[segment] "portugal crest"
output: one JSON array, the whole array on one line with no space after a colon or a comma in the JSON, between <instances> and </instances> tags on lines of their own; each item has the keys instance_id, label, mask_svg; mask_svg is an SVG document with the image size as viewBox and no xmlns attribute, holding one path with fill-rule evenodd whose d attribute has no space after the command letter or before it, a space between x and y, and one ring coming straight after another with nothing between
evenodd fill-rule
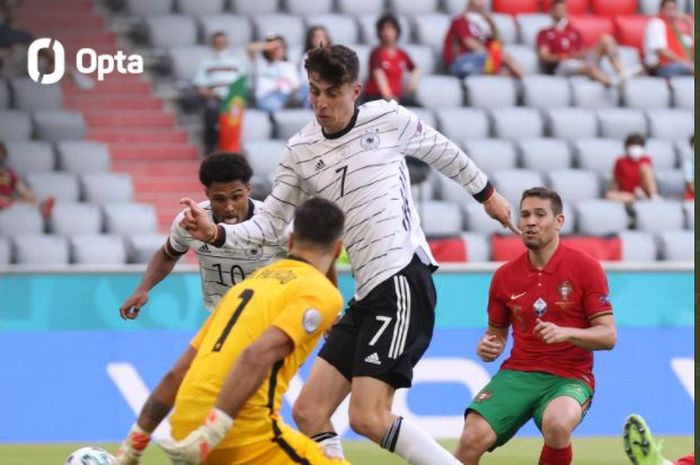
<instances>
[{"instance_id":1,"label":"portugal crest","mask_svg":"<svg viewBox=\"0 0 700 465\"><path fill-rule=\"evenodd\" d=\"M563 281L559 284L558 288L558 292L560 297L563 301L567 301L570 299L572 292L572 284L568 281Z\"/></svg>"}]
</instances>

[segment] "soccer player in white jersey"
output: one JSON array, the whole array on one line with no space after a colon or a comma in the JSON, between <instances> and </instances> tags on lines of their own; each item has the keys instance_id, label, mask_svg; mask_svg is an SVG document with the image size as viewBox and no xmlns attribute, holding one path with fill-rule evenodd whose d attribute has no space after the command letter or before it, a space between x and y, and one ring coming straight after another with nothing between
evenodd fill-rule
<instances>
[{"instance_id":1,"label":"soccer player in white jersey","mask_svg":"<svg viewBox=\"0 0 700 465\"><path fill-rule=\"evenodd\" d=\"M313 49L305 62L310 84L310 99L316 117L289 140L277 171L272 193L265 201L260 214L239 225L215 225L202 209L189 199L182 199L189 207L182 224L194 236L215 246L221 246L243 238L264 240L279 236L292 217L295 207L311 196L320 196L334 201L346 213L345 243L356 283L355 294L345 314L332 329L293 410L294 418L301 431L322 443L328 455L343 455L340 442L329 419L343 399L350 393L350 422L354 430L416 465L460 463L418 426L393 414L391 408L395 389L411 386L413 368L428 346L433 332L436 297L431 274L437 267L426 241L411 196L405 156L413 156L428 163L461 185L482 204L489 215L517 233L510 216L511 205L492 187L487 178L459 147L395 102L375 101L356 107L355 102L361 91L358 75L359 63L354 51L342 45Z\"/></svg>"}]
</instances>

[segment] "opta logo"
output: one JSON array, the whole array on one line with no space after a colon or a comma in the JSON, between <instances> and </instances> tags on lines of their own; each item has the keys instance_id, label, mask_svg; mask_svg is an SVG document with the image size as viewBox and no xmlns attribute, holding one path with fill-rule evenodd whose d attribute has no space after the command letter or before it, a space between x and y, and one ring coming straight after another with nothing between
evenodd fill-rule
<instances>
[{"instance_id":1,"label":"opta logo","mask_svg":"<svg viewBox=\"0 0 700 465\"><path fill-rule=\"evenodd\" d=\"M64 76L66 64L65 57L65 49L60 41L49 38L38 38L29 45L27 65L29 77L37 83L48 85L56 83ZM81 73L88 74L96 72L98 81L103 81L105 75L116 71L120 74L139 74L143 72L144 66L143 57L137 54L128 55L119 49L114 55L104 54L99 54L91 48L82 48L77 52L75 61L77 70ZM39 54L42 49L51 49L54 54L54 68L49 74L42 74L39 65Z\"/></svg>"}]
</instances>

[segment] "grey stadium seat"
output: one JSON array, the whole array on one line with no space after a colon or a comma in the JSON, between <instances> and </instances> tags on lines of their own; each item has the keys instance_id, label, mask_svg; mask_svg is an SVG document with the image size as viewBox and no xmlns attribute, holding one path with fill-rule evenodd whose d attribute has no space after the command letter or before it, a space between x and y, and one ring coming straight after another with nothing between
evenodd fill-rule
<instances>
[{"instance_id":1,"label":"grey stadium seat","mask_svg":"<svg viewBox=\"0 0 700 465\"><path fill-rule=\"evenodd\" d=\"M649 233L637 231L621 231L618 235L622 244L622 261L653 261L657 259L657 249L656 242L653 235Z\"/></svg>"},{"instance_id":2,"label":"grey stadium seat","mask_svg":"<svg viewBox=\"0 0 700 465\"><path fill-rule=\"evenodd\" d=\"M434 178L437 186L436 189L441 200L456 204L461 206L477 202L466 190L466 189L456 182L449 178L441 174L434 175Z\"/></svg>"},{"instance_id":3,"label":"grey stadium seat","mask_svg":"<svg viewBox=\"0 0 700 465\"><path fill-rule=\"evenodd\" d=\"M254 1L246 0L230 0L232 9L235 13L248 15L249 16L254 16L262 14L271 14L280 10L280 2L277 0L258 0Z\"/></svg>"},{"instance_id":4,"label":"grey stadium seat","mask_svg":"<svg viewBox=\"0 0 700 465\"><path fill-rule=\"evenodd\" d=\"M499 192L514 205L518 204L521 198L523 191L533 187L546 185L540 171L521 169L512 169L495 172L491 177L493 183Z\"/></svg>"},{"instance_id":5,"label":"grey stadium seat","mask_svg":"<svg viewBox=\"0 0 700 465\"><path fill-rule=\"evenodd\" d=\"M618 138L623 139L631 133L636 132L643 134L647 134L647 123L641 110L629 108L608 108L597 110L597 114L602 138L603 137Z\"/></svg>"},{"instance_id":6,"label":"grey stadium seat","mask_svg":"<svg viewBox=\"0 0 700 465\"><path fill-rule=\"evenodd\" d=\"M462 237L466 245L467 251L467 258L468 262L485 262L490 260L491 252L489 238L485 235L473 233L463 233Z\"/></svg>"},{"instance_id":7,"label":"grey stadium seat","mask_svg":"<svg viewBox=\"0 0 700 465\"><path fill-rule=\"evenodd\" d=\"M44 222L37 208L27 204L16 203L0 211L0 236L9 236L7 237L34 235L43 233L44 229Z\"/></svg>"},{"instance_id":8,"label":"grey stadium seat","mask_svg":"<svg viewBox=\"0 0 700 465\"><path fill-rule=\"evenodd\" d=\"M519 42L529 47L534 50L536 46L536 39L539 31L552 25L552 19L550 15L545 13L534 13L532 14L520 14L516 15L516 21L519 27Z\"/></svg>"},{"instance_id":9,"label":"grey stadium seat","mask_svg":"<svg viewBox=\"0 0 700 465\"><path fill-rule=\"evenodd\" d=\"M441 107L457 107L462 106L463 98L460 81L457 77L434 75L426 75L421 78L418 84L416 92L416 99L421 105L434 108Z\"/></svg>"},{"instance_id":10,"label":"grey stadium seat","mask_svg":"<svg viewBox=\"0 0 700 465\"><path fill-rule=\"evenodd\" d=\"M683 202L683 208L685 216L685 225L686 229L694 230L694 212L695 208L693 200L687 200Z\"/></svg>"},{"instance_id":11,"label":"grey stadium seat","mask_svg":"<svg viewBox=\"0 0 700 465\"><path fill-rule=\"evenodd\" d=\"M150 0L146 2L142 0L125 0L126 11L132 15L141 16L155 14L166 14L171 12L173 8L173 0Z\"/></svg>"},{"instance_id":12,"label":"grey stadium seat","mask_svg":"<svg viewBox=\"0 0 700 465\"><path fill-rule=\"evenodd\" d=\"M41 235L24 235L14 238L14 248L16 263L22 265L64 265L69 263L69 250L67 240L59 236L39 234Z\"/></svg>"},{"instance_id":13,"label":"grey stadium seat","mask_svg":"<svg viewBox=\"0 0 700 465\"><path fill-rule=\"evenodd\" d=\"M69 241L72 253L73 262L77 264L100 265L119 265L127 263L127 256L123 240L119 235L103 234L83 234L70 237Z\"/></svg>"},{"instance_id":14,"label":"grey stadium seat","mask_svg":"<svg viewBox=\"0 0 700 465\"><path fill-rule=\"evenodd\" d=\"M431 13L438 10L438 0L388 0L390 8L393 11L400 14L409 14L413 15L418 14Z\"/></svg>"},{"instance_id":15,"label":"grey stadium seat","mask_svg":"<svg viewBox=\"0 0 700 465\"><path fill-rule=\"evenodd\" d=\"M331 13L333 9L333 0L316 0L313 2L308 2L308 0L285 0L286 8L289 13L297 15L310 15Z\"/></svg>"},{"instance_id":16,"label":"grey stadium seat","mask_svg":"<svg viewBox=\"0 0 700 465\"><path fill-rule=\"evenodd\" d=\"M418 211L421 212L421 225L427 237L442 236L453 236L461 234L462 226L462 215L459 206L451 202L433 201L426 201L421 205L417 205Z\"/></svg>"},{"instance_id":17,"label":"grey stadium seat","mask_svg":"<svg viewBox=\"0 0 700 465\"><path fill-rule=\"evenodd\" d=\"M80 234L99 234L102 229L102 213L98 205L87 203L76 203L58 202L55 206L49 221L49 229L52 233L63 236L68 236Z\"/></svg>"},{"instance_id":18,"label":"grey stadium seat","mask_svg":"<svg viewBox=\"0 0 700 465\"><path fill-rule=\"evenodd\" d=\"M518 62L521 68L525 74L535 74L539 73L539 63L537 55L534 49L526 45L518 44L506 44L504 48L506 52L512 56L516 62Z\"/></svg>"},{"instance_id":19,"label":"grey stadium seat","mask_svg":"<svg viewBox=\"0 0 700 465\"><path fill-rule=\"evenodd\" d=\"M209 46L201 45L184 45L182 46L175 46L168 49L168 56L172 65L172 74L177 80L191 81L196 74L199 64L209 53Z\"/></svg>"},{"instance_id":20,"label":"grey stadium seat","mask_svg":"<svg viewBox=\"0 0 700 465\"><path fill-rule=\"evenodd\" d=\"M436 115L439 121L440 132L453 141L458 142L473 139L478 139L487 138L489 134L489 123L487 115L483 110L472 108L455 108L439 108L435 110Z\"/></svg>"},{"instance_id":21,"label":"grey stadium seat","mask_svg":"<svg viewBox=\"0 0 700 465\"><path fill-rule=\"evenodd\" d=\"M125 237L128 260L131 263L137 263L144 264L149 262L154 253L158 251L165 243L168 236L163 234L151 234L141 234L129 235Z\"/></svg>"},{"instance_id":22,"label":"grey stadium seat","mask_svg":"<svg viewBox=\"0 0 700 465\"><path fill-rule=\"evenodd\" d=\"M414 17L416 40L417 43L430 46L437 51L441 51L443 47L444 36L450 25L450 15L439 13L426 13Z\"/></svg>"},{"instance_id":23,"label":"grey stadium seat","mask_svg":"<svg viewBox=\"0 0 700 465\"><path fill-rule=\"evenodd\" d=\"M57 201L66 202L78 202L80 195L80 190L77 176L73 173L57 172L50 172L46 173L31 173L27 175L27 182L39 200L43 200L50 196L54 196Z\"/></svg>"},{"instance_id":24,"label":"grey stadium seat","mask_svg":"<svg viewBox=\"0 0 700 465\"><path fill-rule=\"evenodd\" d=\"M635 77L627 81L623 88L623 100L627 107L641 109L665 108L670 105L670 90L666 81L664 78L650 77Z\"/></svg>"},{"instance_id":25,"label":"grey stadium seat","mask_svg":"<svg viewBox=\"0 0 700 465\"><path fill-rule=\"evenodd\" d=\"M604 235L615 234L621 231L628 229L628 217L623 203L599 199L594 199L578 202L575 207L577 216L577 224L579 233L586 235Z\"/></svg>"},{"instance_id":26,"label":"grey stadium seat","mask_svg":"<svg viewBox=\"0 0 700 465\"><path fill-rule=\"evenodd\" d=\"M694 233L691 231L666 231L659 234L661 245L661 258L665 260L694 261L694 251Z\"/></svg>"},{"instance_id":27,"label":"grey stadium seat","mask_svg":"<svg viewBox=\"0 0 700 465\"><path fill-rule=\"evenodd\" d=\"M8 238L0 237L0 266L9 265L12 261L12 249Z\"/></svg>"},{"instance_id":28,"label":"grey stadium seat","mask_svg":"<svg viewBox=\"0 0 700 465\"><path fill-rule=\"evenodd\" d=\"M571 94L568 79L558 76L534 75L526 76L522 80L524 105L529 107L540 108L548 108L565 107L571 105Z\"/></svg>"},{"instance_id":29,"label":"grey stadium seat","mask_svg":"<svg viewBox=\"0 0 700 465\"><path fill-rule=\"evenodd\" d=\"M313 111L308 109L283 109L275 112L273 116L276 130L276 139L286 140L295 135L305 125L314 118Z\"/></svg>"},{"instance_id":30,"label":"grey stadium seat","mask_svg":"<svg viewBox=\"0 0 700 465\"><path fill-rule=\"evenodd\" d=\"M242 137L243 141L259 139L268 139L272 137L272 133L273 127L268 114L264 111L255 109L246 109L243 116L243 120Z\"/></svg>"},{"instance_id":31,"label":"grey stadium seat","mask_svg":"<svg viewBox=\"0 0 700 465\"><path fill-rule=\"evenodd\" d=\"M640 12L647 15L654 15L658 14L659 8L659 1L655 0L638 0L638 7ZM690 11L688 7L692 8L694 2L688 2L688 0L677 0L678 10L683 12Z\"/></svg>"},{"instance_id":32,"label":"grey stadium seat","mask_svg":"<svg viewBox=\"0 0 700 465\"><path fill-rule=\"evenodd\" d=\"M80 112L56 110L43 110L33 113L33 119L37 138L43 140L55 142L62 140L79 140L85 138L86 126L83 116Z\"/></svg>"},{"instance_id":33,"label":"grey stadium seat","mask_svg":"<svg viewBox=\"0 0 700 465\"><path fill-rule=\"evenodd\" d=\"M576 169L564 169L562 170L555 170L548 173L549 183L552 189L558 192L560 196L568 202L574 203L585 200L595 199L599 197L600 193L599 181L597 176L594 172Z\"/></svg>"},{"instance_id":34,"label":"grey stadium seat","mask_svg":"<svg viewBox=\"0 0 700 465\"><path fill-rule=\"evenodd\" d=\"M122 203L129 202L133 199L133 187L131 177L125 174L109 173L86 173L81 176L85 200L89 202L100 204Z\"/></svg>"},{"instance_id":35,"label":"grey stadium seat","mask_svg":"<svg viewBox=\"0 0 700 465\"><path fill-rule=\"evenodd\" d=\"M54 170L55 166L55 160L53 148L50 143L38 141L22 141L10 140L5 143L7 149L9 165L20 175L25 175L30 172L45 172Z\"/></svg>"},{"instance_id":36,"label":"grey stadium seat","mask_svg":"<svg viewBox=\"0 0 700 465\"><path fill-rule=\"evenodd\" d=\"M643 71L640 55L637 47L618 45L618 54L623 67L626 73L631 74L635 72L639 73ZM615 75L616 72L609 59L603 59L600 63L601 70L611 76Z\"/></svg>"},{"instance_id":37,"label":"grey stadium seat","mask_svg":"<svg viewBox=\"0 0 700 465\"><path fill-rule=\"evenodd\" d=\"M665 198L677 198L679 199L683 197L685 190L684 172L680 169L661 169L655 168L656 179L658 188L661 196Z\"/></svg>"},{"instance_id":38,"label":"grey stadium seat","mask_svg":"<svg viewBox=\"0 0 700 465\"><path fill-rule=\"evenodd\" d=\"M339 13L348 14L359 15L373 13L384 10L384 0L337 0L337 6Z\"/></svg>"},{"instance_id":39,"label":"grey stadium seat","mask_svg":"<svg viewBox=\"0 0 700 465\"><path fill-rule=\"evenodd\" d=\"M230 42L233 46L246 45L253 39L253 28L249 18L245 16L230 14L214 14L199 17L199 22L201 26L205 41L208 42L210 37L214 32L221 31L225 31L229 37Z\"/></svg>"},{"instance_id":40,"label":"grey stadium seat","mask_svg":"<svg viewBox=\"0 0 700 465\"><path fill-rule=\"evenodd\" d=\"M510 107L490 110L493 124L494 133L496 137L518 140L528 138L539 137L543 136L544 130L544 125L542 119L538 110L531 108Z\"/></svg>"},{"instance_id":41,"label":"grey stadium seat","mask_svg":"<svg viewBox=\"0 0 700 465\"><path fill-rule=\"evenodd\" d=\"M59 158L59 165L61 169L74 173L104 172L109 171L110 165L110 155L108 145L103 143L83 141L65 141L57 144L57 150Z\"/></svg>"},{"instance_id":42,"label":"grey stadium seat","mask_svg":"<svg viewBox=\"0 0 700 465\"><path fill-rule=\"evenodd\" d=\"M651 156L653 163L655 169L670 169L678 166L678 157L671 141L656 139L648 139L646 142L646 152Z\"/></svg>"},{"instance_id":43,"label":"grey stadium seat","mask_svg":"<svg viewBox=\"0 0 700 465\"><path fill-rule=\"evenodd\" d=\"M693 112L687 110L675 109L658 109L656 110L648 110L645 112L649 125L649 135L654 138L669 139L683 139L688 140L690 136L694 131L694 121Z\"/></svg>"},{"instance_id":44,"label":"grey stadium seat","mask_svg":"<svg viewBox=\"0 0 700 465\"><path fill-rule=\"evenodd\" d=\"M565 218L564 224L560 230L560 234L565 235L569 235L574 233L576 229L576 214L574 209L569 202L563 200L563 209L562 211Z\"/></svg>"},{"instance_id":45,"label":"grey stadium seat","mask_svg":"<svg viewBox=\"0 0 700 465\"><path fill-rule=\"evenodd\" d=\"M681 230L684 226L684 215L681 202L664 200L657 200L655 201L647 201L635 202L632 207L635 213L637 229L643 231L654 233L661 233L665 231Z\"/></svg>"},{"instance_id":46,"label":"grey stadium seat","mask_svg":"<svg viewBox=\"0 0 700 465\"><path fill-rule=\"evenodd\" d=\"M145 18L145 23L150 45L154 47L168 47L186 45L193 45L197 43L197 27L193 18L185 15L171 14L166 14L162 15L150 15ZM177 33L172 32L177 31Z\"/></svg>"},{"instance_id":47,"label":"grey stadium seat","mask_svg":"<svg viewBox=\"0 0 700 465\"><path fill-rule=\"evenodd\" d=\"M570 141L582 138L589 138L598 136L598 119L594 111L586 108L570 107L554 108L549 109L544 112L549 134L553 137L563 139Z\"/></svg>"},{"instance_id":48,"label":"grey stadium seat","mask_svg":"<svg viewBox=\"0 0 700 465\"><path fill-rule=\"evenodd\" d=\"M369 67L369 58L371 51L371 47L367 45L354 44L349 47L356 52L360 66L358 78L360 82L365 83L368 77Z\"/></svg>"},{"instance_id":49,"label":"grey stadium seat","mask_svg":"<svg viewBox=\"0 0 700 465\"><path fill-rule=\"evenodd\" d=\"M353 44L359 42L359 31L354 17L350 15L331 14L306 15L305 22L307 28L316 25L321 25L325 26L331 36L333 43L344 44Z\"/></svg>"},{"instance_id":50,"label":"grey stadium seat","mask_svg":"<svg viewBox=\"0 0 700 465\"><path fill-rule=\"evenodd\" d=\"M26 111L47 110L57 110L62 108L63 100L62 87L59 85L43 85L35 82L28 78L14 78L10 82L14 95L14 105L17 109Z\"/></svg>"},{"instance_id":51,"label":"grey stadium seat","mask_svg":"<svg viewBox=\"0 0 700 465\"><path fill-rule=\"evenodd\" d=\"M572 156L570 147L565 140L549 138L534 138L522 140L518 142L524 168L541 171L550 170L567 169L571 167L572 163Z\"/></svg>"},{"instance_id":52,"label":"grey stadium seat","mask_svg":"<svg viewBox=\"0 0 700 465\"><path fill-rule=\"evenodd\" d=\"M464 141L463 146L465 151L476 164L486 173L490 175L498 171L513 169L516 167L517 159L517 152L512 142L504 139L474 139Z\"/></svg>"},{"instance_id":53,"label":"grey stadium seat","mask_svg":"<svg viewBox=\"0 0 700 465\"><path fill-rule=\"evenodd\" d=\"M464 12L466 3L465 0L443 0L443 7L448 14L452 15L456 15ZM484 3L486 11L491 11L491 0L485 0Z\"/></svg>"},{"instance_id":54,"label":"grey stadium seat","mask_svg":"<svg viewBox=\"0 0 700 465\"><path fill-rule=\"evenodd\" d=\"M497 13L492 13L492 17L498 31L500 40L505 44L516 43L518 38L517 35L517 27L514 19L511 14Z\"/></svg>"},{"instance_id":55,"label":"grey stadium seat","mask_svg":"<svg viewBox=\"0 0 700 465\"><path fill-rule=\"evenodd\" d=\"M255 27L255 36L257 40L263 40L270 34L279 34L284 37L288 45L292 46L304 44L305 36L305 28L302 19L298 16L283 14L266 14L252 17L252 20ZM333 31L329 31L333 40ZM245 2L248 3L256 3L254 2Z\"/></svg>"},{"instance_id":56,"label":"grey stadium seat","mask_svg":"<svg viewBox=\"0 0 700 465\"><path fill-rule=\"evenodd\" d=\"M0 79L0 109L5 109L9 108L10 104L10 93L8 88L7 83L4 79Z\"/></svg>"},{"instance_id":57,"label":"grey stadium seat","mask_svg":"<svg viewBox=\"0 0 700 465\"><path fill-rule=\"evenodd\" d=\"M122 236L144 233L155 233L157 228L157 219L155 207L149 204L126 203L120 204L111 204L104 206L105 222L107 232L113 234L124 235Z\"/></svg>"},{"instance_id":58,"label":"grey stadium seat","mask_svg":"<svg viewBox=\"0 0 700 465\"><path fill-rule=\"evenodd\" d=\"M491 218L484 210L483 205L477 202L473 202L462 206L466 227L469 232L476 233L488 236L495 234L511 234L509 230L505 228L497 221ZM517 224L517 213L513 209L513 219Z\"/></svg>"},{"instance_id":59,"label":"grey stadium seat","mask_svg":"<svg viewBox=\"0 0 700 465\"><path fill-rule=\"evenodd\" d=\"M577 107L590 108L606 108L617 107L620 102L620 94L617 87L607 87L599 82L593 81L586 77L573 77L569 79L571 85L573 105Z\"/></svg>"},{"instance_id":60,"label":"grey stadium seat","mask_svg":"<svg viewBox=\"0 0 700 465\"><path fill-rule=\"evenodd\" d=\"M261 140L257 141L244 141L243 148L252 169L256 176L270 178L274 175L285 149L285 142L278 140Z\"/></svg>"},{"instance_id":61,"label":"grey stadium seat","mask_svg":"<svg viewBox=\"0 0 700 465\"><path fill-rule=\"evenodd\" d=\"M596 172L600 176L604 178L611 176L612 171L616 158L624 153L623 141L616 139L591 138L589 139L581 139L574 142L574 147L579 167Z\"/></svg>"},{"instance_id":62,"label":"grey stadium seat","mask_svg":"<svg viewBox=\"0 0 700 465\"><path fill-rule=\"evenodd\" d=\"M419 119L419 120L435 129L439 129L439 125L435 115L432 110L428 108L418 107L405 107L410 111L416 115ZM450 109L446 109L447 111L452 110Z\"/></svg>"},{"instance_id":63,"label":"grey stadium seat","mask_svg":"<svg viewBox=\"0 0 700 465\"><path fill-rule=\"evenodd\" d=\"M694 86L694 77L690 76L677 76L679 77L674 77L670 80L672 92L672 106L676 108L691 110L694 110L695 91Z\"/></svg>"},{"instance_id":64,"label":"grey stadium seat","mask_svg":"<svg viewBox=\"0 0 700 465\"><path fill-rule=\"evenodd\" d=\"M433 74L437 72L436 58L434 50L430 47L425 45L405 44L402 47L410 57L416 66L420 69L422 74Z\"/></svg>"},{"instance_id":65,"label":"grey stadium seat","mask_svg":"<svg viewBox=\"0 0 700 465\"><path fill-rule=\"evenodd\" d=\"M0 110L0 136L3 141L18 140L29 140L32 136L32 121L29 114L26 112L15 110Z\"/></svg>"},{"instance_id":66,"label":"grey stadium seat","mask_svg":"<svg viewBox=\"0 0 700 465\"><path fill-rule=\"evenodd\" d=\"M366 44L377 45L379 41L377 37L376 28L376 23L381 15L376 13L377 9L372 13L365 13L357 15L357 20L362 42ZM410 42L412 31L411 23L409 19L406 15L396 15L401 29L401 34L398 40L399 43L403 46ZM330 31L332 39L335 41L332 31Z\"/></svg>"},{"instance_id":67,"label":"grey stadium seat","mask_svg":"<svg viewBox=\"0 0 700 465\"><path fill-rule=\"evenodd\" d=\"M197 16L209 14L218 14L224 11L226 0L177 0L177 5L178 11L186 15L193 16Z\"/></svg>"},{"instance_id":68,"label":"grey stadium seat","mask_svg":"<svg viewBox=\"0 0 700 465\"><path fill-rule=\"evenodd\" d=\"M464 81L467 100L470 106L478 108L498 108L515 106L517 99L517 91L514 79L504 76L468 76Z\"/></svg>"}]
</instances>

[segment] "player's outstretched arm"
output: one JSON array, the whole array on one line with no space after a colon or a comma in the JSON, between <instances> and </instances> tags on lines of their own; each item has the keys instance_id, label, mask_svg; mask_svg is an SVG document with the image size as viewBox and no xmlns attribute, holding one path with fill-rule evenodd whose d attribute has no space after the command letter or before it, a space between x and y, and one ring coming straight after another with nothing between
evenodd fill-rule
<instances>
[{"instance_id":1,"label":"player's outstretched arm","mask_svg":"<svg viewBox=\"0 0 700 465\"><path fill-rule=\"evenodd\" d=\"M510 204L501 194L494 190L491 196L483 203L484 209L489 216L498 221L505 228L509 228L515 235L521 235L521 232L513 222L512 217L512 208Z\"/></svg>"},{"instance_id":2,"label":"player's outstretched arm","mask_svg":"<svg viewBox=\"0 0 700 465\"><path fill-rule=\"evenodd\" d=\"M551 322L547 322L537 319L534 332L542 341L548 344L567 342L587 350L609 350L615 347L616 339L616 330L614 322L614 317L609 314L596 317L592 320L590 328L583 328L561 327Z\"/></svg>"},{"instance_id":3,"label":"player's outstretched arm","mask_svg":"<svg viewBox=\"0 0 700 465\"><path fill-rule=\"evenodd\" d=\"M179 257L172 257L165 252L164 247L161 247L151 258L148 264L145 272L139 285L121 306L119 310L122 319L134 319L138 317L140 310L148 301L148 292L163 279L170 274L178 260Z\"/></svg>"}]
</instances>

